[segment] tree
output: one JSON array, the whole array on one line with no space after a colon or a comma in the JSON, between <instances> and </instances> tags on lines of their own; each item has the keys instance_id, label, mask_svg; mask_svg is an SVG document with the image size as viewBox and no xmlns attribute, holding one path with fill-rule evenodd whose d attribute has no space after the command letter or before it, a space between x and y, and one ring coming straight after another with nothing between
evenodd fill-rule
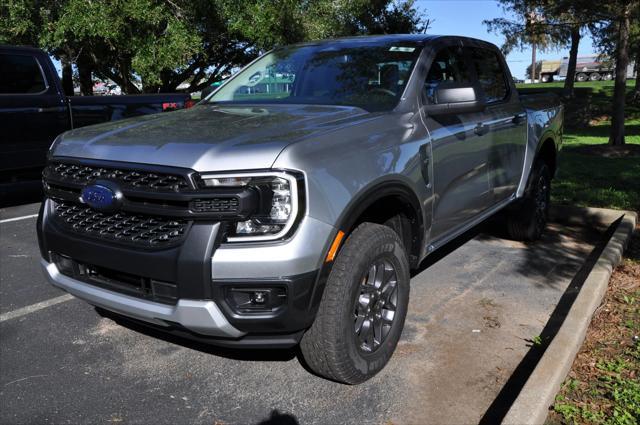
<instances>
[{"instance_id":1,"label":"tree","mask_svg":"<svg viewBox=\"0 0 640 425\"><path fill-rule=\"evenodd\" d=\"M511 47L523 47L528 44L532 44L532 63L535 62L536 47L541 45L545 48L556 48L569 46L570 50L567 72L563 92L565 98L573 97L575 74L579 45L583 31L589 25L604 19L600 12L599 4L595 4L590 0L500 0L506 10L513 10L517 16L523 16L524 23L511 21L502 18L484 22L495 32L500 32L505 35L506 41L503 50L509 51Z\"/></svg>"},{"instance_id":2,"label":"tree","mask_svg":"<svg viewBox=\"0 0 640 425\"><path fill-rule=\"evenodd\" d=\"M317 0L312 2L295 0L246 0L239 4L234 0L226 0L224 4L225 14L233 30L237 31L253 42L257 48L264 51L280 45L325 38L355 35L401 33L422 33L428 28L429 22L424 13L416 8L414 0L391 1L387 0Z\"/></svg>"},{"instance_id":3,"label":"tree","mask_svg":"<svg viewBox=\"0 0 640 425\"><path fill-rule=\"evenodd\" d=\"M610 145L616 146L625 144L625 118L627 69L631 55L635 53L636 46L640 41L640 28L638 23L640 19L640 1L634 0L630 2L623 0L615 0L607 3L600 8L598 13L604 18L590 27L593 37L603 55L614 58L615 66L615 79L611 118L611 130L609 140Z\"/></svg>"},{"instance_id":4,"label":"tree","mask_svg":"<svg viewBox=\"0 0 640 425\"><path fill-rule=\"evenodd\" d=\"M582 31L589 25L600 19L598 11L591 0L542 0L541 6L546 16L550 17L552 24L560 28L564 33L570 49L566 78L564 83L563 94L564 98L573 98L577 58Z\"/></svg>"},{"instance_id":5,"label":"tree","mask_svg":"<svg viewBox=\"0 0 640 425\"><path fill-rule=\"evenodd\" d=\"M532 60L530 69L533 69L532 82L536 77L536 53L538 49L545 50L563 45L566 39L566 30L554 22L545 14L544 4L539 0L498 0L505 12L509 12L516 20L504 18L498 18L483 21L490 32L502 34L505 40L501 48L506 55L514 49L524 50L528 46L532 46Z\"/></svg>"},{"instance_id":6,"label":"tree","mask_svg":"<svg viewBox=\"0 0 640 425\"><path fill-rule=\"evenodd\" d=\"M532 65L533 64L530 64L526 67L525 72L525 76L533 80ZM536 61L535 69L536 75L540 75L542 67L542 61Z\"/></svg>"},{"instance_id":7,"label":"tree","mask_svg":"<svg viewBox=\"0 0 640 425\"><path fill-rule=\"evenodd\" d=\"M632 98L632 102L636 103L640 103L640 42L637 48L636 46L635 64L635 68L636 76L634 90Z\"/></svg>"},{"instance_id":8,"label":"tree","mask_svg":"<svg viewBox=\"0 0 640 425\"><path fill-rule=\"evenodd\" d=\"M615 61L616 65L612 116L611 123L611 131L609 141L610 145L625 145L625 129L624 122L625 118L626 78L627 67L629 62L629 43L630 21L633 7L637 8L638 4L628 3L626 4L614 4L612 10L618 14L617 19L615 24L617 29L617 36Z\"/></svg>"},{"instance_id":9,"label":"tree","mask_svg":"<svg viewBox=\"0 0 640 425\"><path fill-rule=\"evenodd\" d=\"M631 44L630 51L633 55L634 69L636 73L635 83L633 93L631 97L631 102L635 103L640 104L640 22L636 21L631 23L631 27L630 44Z\"/></svg>"},{"instance_id":10,"label":"tree","mask_svg":"<svg viewBox=\"0 0 640 425\"><path fill-rule=\"evenodd\" d=\"M276 45L326 37L357 34L424 31L429 24L411 0L245 0L116 0L106 1L84 0L0 0L3 18L0 22L0 38L13 45L22 41L43 48L61 60L65 88L71 90L72 63L76 66L82 94L92 94L93 76L114 81L127 93L176 91L179 85L187 82L189 91L198 91L221 79L224 74L254 58L261 52Z\"/></svg>"}]
</instances>

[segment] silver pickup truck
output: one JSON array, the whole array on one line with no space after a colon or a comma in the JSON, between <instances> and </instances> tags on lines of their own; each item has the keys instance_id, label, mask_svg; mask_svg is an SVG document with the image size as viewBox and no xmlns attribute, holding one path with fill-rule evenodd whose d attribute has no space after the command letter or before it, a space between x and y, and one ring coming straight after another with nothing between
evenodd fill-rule
<instances>
[{"instance_id":1,"label":"silver pickup truck","mask_svg":"<svg viewBox=\"0 0 640 425\"><path fill-rule=\"evenodd\" d=\"M500 50L490 43L462 37L417 35L393 35L330 40L278 48L256 59L192 109L91 126L63 133L52 145L43 175L46 198L40 213L38 228L43 270L50 282L117 318L134 321L184 337L228 347L268 348L300 346L304 360L313 371L330 379L354 385L374 376L389 361L401 335L409 301L410 274L425 258L457 236L498 212L510 236L524 241L537 239L545 228L551 183L562 138L562 107L553 96L519 96Z\"/></svg>"}]
</instances>

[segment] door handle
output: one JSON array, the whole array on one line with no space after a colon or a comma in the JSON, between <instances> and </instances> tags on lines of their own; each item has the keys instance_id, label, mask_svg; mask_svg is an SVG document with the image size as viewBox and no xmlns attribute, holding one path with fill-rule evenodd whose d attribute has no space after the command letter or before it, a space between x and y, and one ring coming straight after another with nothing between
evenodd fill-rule
<instances>
[{"instance_id":1,"label":"door handle","mask_svg":"<svg viewBox=\"0 0 640 425\"><path fill-rule=\"evenodd\" d=\"M479 136L482 136L488 133L489 131L489 126L485 125L482 123L478 123L474 129L474 133Z\"/></svg>"},{"instance_id":2,"label":"door handle","mask_svg":"<svg viewBox=\"0 0 640 425\"><path fill-rule=\"evenodd\" d=\"M517 125L521 123L524 119L525 118L525 114L517 114L513 117L512 122L513 124Z\"/></svg>"}]
</instances>

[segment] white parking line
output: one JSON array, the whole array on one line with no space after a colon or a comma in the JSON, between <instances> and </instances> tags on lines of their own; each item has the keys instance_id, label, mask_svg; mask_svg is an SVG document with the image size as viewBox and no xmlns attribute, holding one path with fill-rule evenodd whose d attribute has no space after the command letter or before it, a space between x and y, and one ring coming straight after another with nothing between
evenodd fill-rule
<instances>
[{"instance_id":1,"label":"white parking line","mask_svg":"<svg viewBox=\"0 0 640 425\"><path fill-rule=\"evenodd\" d=\"M61 296L44 301L12 311L5 313L0 315L0 323L5 321L23 316L57 304L65 302L70 300L74 298L71 294L66 294Z\"/></svg>"},{"instance_id":2,"label":"white parking line","mask_svg":"<svg viewBox=\"0 0 640 425\"><path fill-rule=\"evenodd\" d=\"M36 217L39 215L37 214L33 214L31 215L23 216L0 220L0 223L3 223L17 221L31 218Z\"/></svg>"}]
</instances>

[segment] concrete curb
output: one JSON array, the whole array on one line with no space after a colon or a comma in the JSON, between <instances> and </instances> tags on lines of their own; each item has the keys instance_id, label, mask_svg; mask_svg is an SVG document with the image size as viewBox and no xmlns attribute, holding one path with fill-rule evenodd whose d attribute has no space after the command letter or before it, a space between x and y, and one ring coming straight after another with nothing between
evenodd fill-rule
<instances>
[{"instance_id":1,"label":"concrete curb","mask_svg":"<svg viewBox=\"0 0 640 425\"><path fill-rule=\"evenodd\" d=\"M623 216L613 235L602 252L595 265L587 277L568 314L556 335L549 345L506 415L502 423L510 425L533 424L544 424L549 412L549 406L553 404L555 397L568 373L583 342L593 314L601 303L607 288L612 271L621 260L624 249L636 225L638 217L635 212L603 209L554 206L550 212L551 217L556 221L571 224L607 226Z\"/></svg>"}]
</instances>

